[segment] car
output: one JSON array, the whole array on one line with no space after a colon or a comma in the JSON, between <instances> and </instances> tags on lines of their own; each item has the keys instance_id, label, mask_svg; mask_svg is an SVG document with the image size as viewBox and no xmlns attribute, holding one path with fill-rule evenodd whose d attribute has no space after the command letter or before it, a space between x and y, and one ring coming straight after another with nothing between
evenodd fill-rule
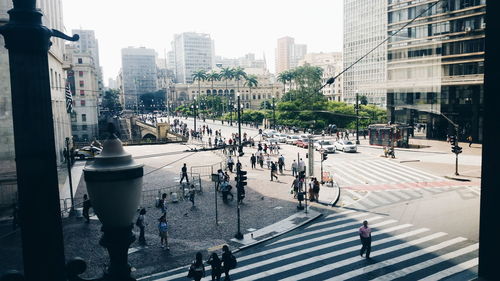
<instances>
[{"instance_id":1,"label":"car","mask_svg":"<svg viewBox=\"0 0 500 281\"><path fill-rule=\"evenodd\" d=\"M311 136L312 138L312 135L310 134L302 134L301 133L300 138L307 139Z\"/></svg>"},{"instance_id":2,"label":"car","mask_svg":"<svg viewBox=\"0 0 500 281\"><path fill-rule=\"evenodd\" d=\"M279 133L275 130L266 130L263 132L263 136L268 138L272 138L274 134L275 134Z\"/></svg>"},{"instance_id":3,"label":"car","mask_svg":"<svg viewBox=\"0 0 500 281\"><path fill-rule=\"evenodd\" d=\"M329 153L334 153L336 149L335 150L335 145L333 141L329 140L319 140L314 143L314 146L315 150L319 151L322 149L324 152Z\"/></svg>"},{"instance_id":4,"label":"car","mask_svg":"<svg viewBox=\"0 0 500 281\"><path fill-rule=\"evenodd\" d=\"M277 138L280 143L285 143L287 139L288 135L284 134L275 134L275 136L273 137Z\"/></svg>"},{"instance_id":5,"label":"car","mask_svg":"<svg viewBox=\"0 0 500 281\"><path fill-rule=\"evenodd\" d=\"M100 148L93 146L85 146L83 147L75 150L75 157L76 157L82 160L87 159L91 159L100 154L102 150Z\"/></svg>"},{"instance_id":6,"label":"car","mask_svg":"<svg viewBox=\"0 0 500 281\"><path fill-rule=\"evenodd\" d=\"M266 143L267 141L268 145L273 144L275 144L279 142L280 141L276 138L267 138Z\"/></svg>"},{"instance_id":7,"label":"car","mask_svg":"<svg viewBox=\"0 0 500 281\"><path fill-rule=\"evenodd\" d=\"M300 137L301 136L295 135L289 135L287 138L286 143L289 144L295 145L298 139L299 141Z\"/></svg>"},{"instance_id":8,"label":"car","mask_svg":"<svg viewBox=\"0 0 500 281\"><path fill-rule=\"evenodd\" d=\"M295 143L295 145L299 147L303 147L303 145L306 141L307 143L307 139L303 139L302 138L298 139Z\"/></svg>"},{"instance_id":9,"label":"car","mask_svg":"<svg viewBox=\"0 0 500 281\"><path fill-rule=\"evenodd\" d=\"M308 148L309 144L309 139L301 139L301 140L297 142L297 146L298 146L302 148Z\"/></svg>"},{"instance_id":10,"label":"car","mask_svg":"<svg viewBox=\"0 0 500 281\"><path fill-rule=\"evenodd\" d=\"M356 152L357 150L357 145L351 141L349 140L340 140L336 142L335 141L335 146L336 150L340 150L344 152Z\"/></svg>"}]
</instances>

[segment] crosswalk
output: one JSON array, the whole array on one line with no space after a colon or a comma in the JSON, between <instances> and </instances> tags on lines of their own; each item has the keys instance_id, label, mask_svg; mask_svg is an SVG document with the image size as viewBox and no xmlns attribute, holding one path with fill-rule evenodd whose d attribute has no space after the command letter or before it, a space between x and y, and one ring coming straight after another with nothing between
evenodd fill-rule
<instances>
[{"instance_id":1,"label":"crosswalk","mask_svg":"<svg viewBox=\"0 0 500 281\"><path fill-rule=\"evenodd\" d=\"M333 173L333 176L340 186L344 187L353 186L372 185L387 184L445 181L443 177L436 176L426 172L401 164L389 159L368 159L352 160L342 159L342 161L336 161L324 164L325 170Z\"/></svg>"},{"instance_id":2,"label":"crosswalk","mask_svg":"<svg viewBox=\"0 0 500 281\"><path fill-rule=\"evenodd\" d=\"M457 237L444 232L434 232L430 229L399 222L386 216L350 210L340 213L332 214L313 224L290 233L274 242L248 249L236 254L238 261L238 267L230 272L232 280L392 280L396 279L407 280L438 280L442 279L467 280L477 276L478 264L478 243L462 237ZM359 256L360 243L357 230L363 220L368 220L372 230L372 258L368 260ZM137 280L147 281L186 280L187 266ZM210 280L210 270L206 265L207 275L203 280Z\"/></svg>"},{"instance_id":3,"label":"crosswalk","mask_svg":"<svg viewBox=\"0 0 500 281\"><path fill-rule=\"evenodd\" d=\"M350 189L349 187L343 188L342 187L340 200L337 204L338 207L348 207L365 210L370 210L377 207L415 200L429 196L434 196L449 192L456 192L463 198L476 198L480 196L480 185L467 185L463 183L450 181L448 186L444 186L415 188L397 189L375 190L362 190Z\"/></svg>"}]
</instances>

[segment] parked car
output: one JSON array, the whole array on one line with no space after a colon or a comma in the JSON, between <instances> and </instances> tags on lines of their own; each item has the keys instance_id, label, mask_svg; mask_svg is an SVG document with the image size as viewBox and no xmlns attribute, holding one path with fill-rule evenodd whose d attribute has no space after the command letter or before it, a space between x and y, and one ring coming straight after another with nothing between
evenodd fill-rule
<instances>
[{"instance_id":1,"label":"parked car","mask_svg":"<svg viewBox=\"0 0 500 281\"><path fill-rule=\"evenodd\" d=\"M266 130L263 132L263 136L268 138L272 138L274 134L275 134L279 133L275 130Z\"/></svg>"},{"instance_id":2,"label":"parked car","mask_svg":"<svg viewBox=\"0 0 500 281\"><path fill-rule=\"evenodd\" d=\"M289 135L287 138L286 143L289 144L295 145L296 143L300 138L300 136L296 135Z\"/></svg>"},{"instance_id":3,"label":"parked car","mask_svg":"<svg viewBox=\"0 0 500 281\"><path fill-rule=\"evenodd\" d=\"M276 138L267 138L266 143L267 141L268 145L273 144L275 144L280 141Z\"/></svg>"},{"instance_id":4,"label":"parked car","mask_svg":"<svg viewBox=\"0 0 500 281\"><path fill-rule=\"evenodd\" d=\"M335 146L334 142L330 140L319 140L314 143L314 146L315 150L320 151L318 150L323 149L324 152L329 153L334 153L336 149Z\"/></svg>"},{"instance_id":5,"label":"parked car","mask_svg":"<svg viewBox=\"0 0 500 281\"><path fill-rule=\"evenodd\" d=\"M306 141L307 143L307 139L301 139L303 138L299 139L295 142L295 145L299 147L303 147L303 145Z\"/></svg>"},{"instance_id":6,"label":"parked car","mask_svg":"<svg viewBox=\"0 0 500 281\"><path fill-rule=\"evenodd\" d=\"M91 159L100 154L101 153L101 149L97 147L93 146L86 146L75 150L75 157L82 160L87 159Z\"/></svg>"},{"instance_id":7,"label":"parked car","mask_svg":"<svg viewBox=\"0 0 500 281\"><path fill-rule=\"evenodd\" d=\"M336 150L340 150L344 152L356 152L357 150L357 145L351 141L349 140L340 140L336 142L335 141L335 146Z\"/></svg>"},{"instance_id":8,"label":"parked car","mask_svg":"<svg viewBox=\"0 0 500 281\"><path fill-rule=\"evenodd\" d=\"M302 148L308 148L309 144L309 139L302 139L300 143L299 141L297 146L301 147Z\"/></svg>"},{"instance_id":9,"label":"parked car","mask_svg":"<svg viewBox=\"0 0 500 281\"><path fill-rule=\"evenodd\" d=\"M285 143L287 139L288 135L284 134L275 134L275 136L273 137L277 138L280 143Z\"/></svg>"}]
</instances>

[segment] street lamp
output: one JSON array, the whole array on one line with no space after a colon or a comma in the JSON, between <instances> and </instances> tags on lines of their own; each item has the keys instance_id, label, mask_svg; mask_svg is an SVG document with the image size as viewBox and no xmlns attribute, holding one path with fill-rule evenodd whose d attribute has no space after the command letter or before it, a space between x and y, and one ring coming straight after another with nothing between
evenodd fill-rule
<instances>
[{"instance_id":1,"label":"street lamp","mask_svg":"<svg viewBox=\"0 0 500 281\"><path fill-rule=\"evenodd\" d=\"M233 126L233 118L232 120L233 107L234 105L232 101L231 95L229 95L229 100L228 102L229 106L228 104L230 111L230 126Z\"/></svg>"},{"instance_id":2,"label":"street lamp","mask_svg":"<svg viewBox=\"0 0 500 281\"><path fill-rule=\"evenodd\" d=\"M243 157L243 152L241 134L241 111L240 96L240 92L237 92L237 103L238 109L237 109L238 127L238 143L239 145L238 150L240 158L242 155Z\"/></svg>"},{"instance_id":3,"label":"street lamp","mask_svg":"<svg viewBox=\"0 0 500 281\"><path fill-rule=\"evenodd\" d=\"M273 116L273 129L276 129L276 125L275 112L275 98L273 94L272 98L272 102Z\"/></svg>"},{"instance_id":4,"label":"street lamp","mask_svg":"<svg viewBox=\"0 0 500 281\"><path fill-rule=\"evenodd\" d=\"M357 89L356 92L356 103L355 107L356 111L356 144L360 144L359 137L359 95Z\"/></svg>"},{"instance_id":5,"label":"street lamp","mask_svg":"<svg viewBox=\"0 0 500 281\"><path fill-rule=\"evenodd\" d=\"M193 107L194 111L194 134L196 137L196 118L197 114L196 109L197 105L196 107L196 99L197 99L195 95L194 99L194 103Z\"/></svg>"}]
</instances>

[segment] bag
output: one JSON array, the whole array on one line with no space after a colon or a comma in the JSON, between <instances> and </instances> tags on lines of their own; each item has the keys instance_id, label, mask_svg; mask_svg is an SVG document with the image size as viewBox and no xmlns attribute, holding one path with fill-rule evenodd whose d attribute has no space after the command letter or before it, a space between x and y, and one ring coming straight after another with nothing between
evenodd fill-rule
<instances>
[{"instance_id":1,"label":"bag","mask_svg":"<svg viewBox=\"0 0 500 281\"><path fill-rule=\"evenodd\" d=\"M228 267L229 265L229 269L235 269L237 266L237 261L234 255L232 254L230 254L229 262Z\"/></svg>"}]
</instances>

